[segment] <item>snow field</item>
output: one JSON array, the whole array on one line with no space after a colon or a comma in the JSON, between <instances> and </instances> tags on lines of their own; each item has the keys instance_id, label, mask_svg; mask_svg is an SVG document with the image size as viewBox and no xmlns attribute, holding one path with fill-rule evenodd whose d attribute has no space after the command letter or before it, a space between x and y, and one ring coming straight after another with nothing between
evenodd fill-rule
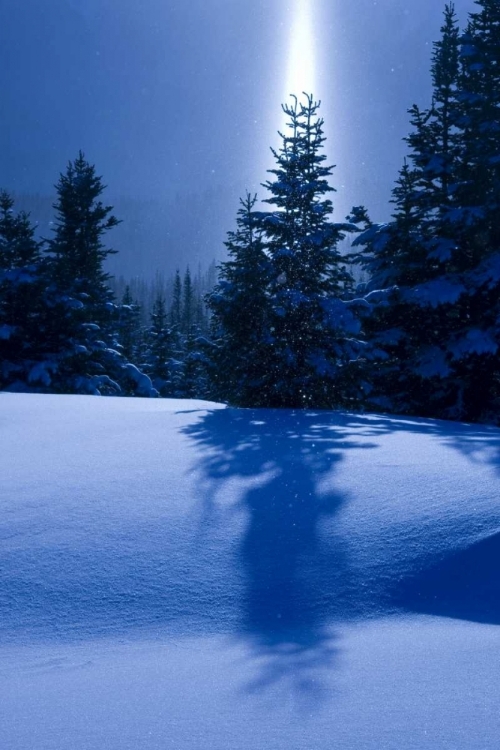
<instances>
[{"instance_id":1,"label":"snow field","mask_svg":"<svg viewBox=\"0 0 500 750\"><path fill-rule=\"evenodd\" d=\"M500 431L488 427L360 414L231 409L205 402L8 394L0 394L1 489L0 494L0 747L9 750L158 750L170 747L180 750L319 750L335 747L369 750L498 748L499 724L499 510Z\"/></svg>"}]
</instances>

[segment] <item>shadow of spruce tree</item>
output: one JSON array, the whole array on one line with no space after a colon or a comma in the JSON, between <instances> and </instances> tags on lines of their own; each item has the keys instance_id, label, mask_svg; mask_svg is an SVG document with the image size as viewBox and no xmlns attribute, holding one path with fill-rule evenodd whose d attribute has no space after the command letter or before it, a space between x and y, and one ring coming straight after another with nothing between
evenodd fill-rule
<instances>
[{"instance_id":1,"label":"shadow of spruce tree","mask_svg":"<svg viewBox=\"0 0 500 750\"><path fill-rule=\"evenodd\" d=\"M366 615L374 603L359 597L360 575L352 570L347 541L335 533L335 518L350 498L335 487L335 472L350 449L374 449L383 435L403 433L422 434L457 451L472 461L486 462L500 469L500 432L495 428L408 417L330 412L225 408L205 413L198 422L183 431L202 448L200 466L204 509L202 523L206 527L220 511L218 494L226 482L239 481L240 492L237 510L244 509L247 520L235 561L244 580L239 631L250 645L257 669L256 677L245 689L255 692L286 678L302 694L316 700L324 689L318 675L335 667L339 650L332 622ZM412 574L392 586L389 580L383 583L386 612L401 610L498 623L499 607L493 599L500 591L492 572L480 589L485 595L479 603L471 592L476 586L464 564L457 567L465 572L463 579L453 579L454 559L491 561L491 550L497 551L497 538L450 556L443 561L429 558L419 579Z\"/></svg>"},{"instance_id":2,"label":"shadow of spruce tree","mask_svg":"<svg viewBox=\"0 0 500 750\"><path fill-rule=\"evenodd\" d=\"M214 515L219 513L217 494L225 482L239 481L241 490L238 508L246 511L246 527L235 559L244 580L239 630L251 647L252 655L259 667L257 677L245 688L249 691L259 690L282 679L288 679L301 694L317 699L323 690L318 674L334 667L337 654L336 638L331 628L332 614L345 608L350 586L354 585L349 573L348 552L344 541L321 533L322 522L337 515L348 498L339 491L321 491L322 478L331 476L348 448L375 448L369 441L354 442L349 417L330 412L235 409L228 408L209 412L183 431L202 448L201 470L204 508L202 524L209 527Z\"/></svg>"}]
</instances>

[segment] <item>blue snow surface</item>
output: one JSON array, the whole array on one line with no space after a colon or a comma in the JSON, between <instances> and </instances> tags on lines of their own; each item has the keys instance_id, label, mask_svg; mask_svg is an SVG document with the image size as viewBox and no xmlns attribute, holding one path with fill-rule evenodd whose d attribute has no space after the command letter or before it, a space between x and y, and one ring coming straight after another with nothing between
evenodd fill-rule
<instances>
[{"instance_id":1,"label":"blue snow surface","mask_svg":"<svg viewBox=\"0 0 500 750\"><path fill-rule=\"evenodd\" d=\"M332 750L498 749L500 741L500 430L485 426L347 412L235 409L200 401L130 399L3 393L0 404L0 750Z\"/></svg>"}]
</instances>

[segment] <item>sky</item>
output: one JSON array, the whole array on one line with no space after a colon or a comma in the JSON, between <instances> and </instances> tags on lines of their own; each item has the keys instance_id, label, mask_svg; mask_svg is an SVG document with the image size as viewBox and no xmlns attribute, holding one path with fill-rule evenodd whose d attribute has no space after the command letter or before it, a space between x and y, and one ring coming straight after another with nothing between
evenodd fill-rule
<instances>
[{"instance_id":1,"label":"sky","mask_svg":"<svg viewBox=\"0 0 500 750\"><path fill-rule=\"evenodd\" d=\"M266 197L260 185L272 163L269 146L279 147L278 129L283 125L280 106L290 92L307 84L322 102L328 160L337 166L331 183L337 190L334 219L342 220L353 204L366 204L374 221L388 218L390 192L406 150L402 139L408 132L407 108L415 102L426 106L430 96L429 66L433 40L438 37L444 3L435 0L251 0L0 0L0 84L2 92L2 115L0 123L0 186L20 196L35 193L51 197L59 173L81 148L105 180L108 198L121 209L120 240L130 244L134 232L134 249L128 253L146 254L152 263L166 263L164 251L178 264L180 258L208 261L222 255L224 234L233 226L239 198L248 189ZM455 0L461 21L474 6L473 0ZM141 226L146 226L148 251L141 247Z\"/></svg>"}]
</instances>

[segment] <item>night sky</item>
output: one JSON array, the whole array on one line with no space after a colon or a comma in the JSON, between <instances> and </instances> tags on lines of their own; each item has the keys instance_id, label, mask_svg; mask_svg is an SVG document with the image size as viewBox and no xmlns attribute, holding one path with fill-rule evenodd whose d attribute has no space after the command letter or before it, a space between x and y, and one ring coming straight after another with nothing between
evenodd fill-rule
<instances>
[{"instance_id":1,"label":"night sky","mask_svg":"<svg viewBox=\"0 0 500 750\"><path fill-rule=\"evenodd\" d=\"M279 146L276 130L281 126L280 103L284 100L294 23L300 2L311 6L314 37L306 56L313 56L317 73L314 93L323 101L328 159L337 165L332 183L337 189L335 219L341 220L353 204L366 204L374 220L388 218L390 191L405 153L404 136L408 131L407 109L412 103L429 104L431 42L438 37L444 3L435 0L145 0L0 0L0 186L20 196L27 194L53 195L53 184L68 161L82 148L106 180L108 200L118 203L124 223L120 228L122 241L134 230L136 248L141 247L137 205L127 229L127 207L140 200L152 214L161 206L155 235L148 238L149 250L142 248L143 264L128 258L126 272L140 272L149 262L166 268L183 260L205 262L222 255L225 232L232 227L239 197L266 179L265 169L272 166L269 145ZM176 205L182 205L176 220L190 226L182 249L179 231L169 228ZM456 7L462 22L474 7L473 0L457 0Z\"/></svg>"}]
</instances>

